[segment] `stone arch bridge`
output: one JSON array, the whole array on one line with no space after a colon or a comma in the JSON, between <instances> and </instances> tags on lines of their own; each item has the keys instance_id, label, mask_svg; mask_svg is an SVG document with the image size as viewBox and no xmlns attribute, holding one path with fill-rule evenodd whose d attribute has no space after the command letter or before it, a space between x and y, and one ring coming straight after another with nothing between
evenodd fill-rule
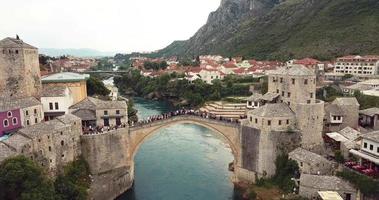
<instances>
[{"instance_id":1,"label":"stone arch bridge","mask_svg":"<svg viewBox=\"0 0 379 200\"><path fill-rule=\"evenodd\" d=\"M145 124L123 128L100 134L88 135L81 136L81 144L82 154L89 164L90 170L93 180L90 190L91 195L90 199L113 199L120 195L128 189L131 188L134 181L134 158L139 148L148 138L156 133L161 129L177 124L195 124L209 129L220 135L230 147L234 156L234 180L245 180L254 181L256 168L252 168L246 167L245 161L250 160L255 163L257 151L255 150L251 152L245 148L250 146L257 150L260 142L259 132L253 133L244 126L239 123L235 123L224 121L206 118L194 115L179 115L155 121ZM252 139L247 140L255 142L251 144L246 144L246 135L257 135Z\"/></svg>"},{"instance_id":2,"label":"stone arch bridge","mask_svg":"<svg viewBox=\"0 0 379 200\"><path fill-rule=\"evenodd\" d=\"M193 124L201 126L209 129L220 135L229 146L230 147L235 158L235 164L239 163L240 151L241 153L240 144L240 124L217 120L210 119L197 116L193 115L178 115L166 119L154 121L154 122L132 127L129 128L129 150L132 161L139 148L149 137L153 135L161 129L177 124Z\"/></svg>"}]
</instances>

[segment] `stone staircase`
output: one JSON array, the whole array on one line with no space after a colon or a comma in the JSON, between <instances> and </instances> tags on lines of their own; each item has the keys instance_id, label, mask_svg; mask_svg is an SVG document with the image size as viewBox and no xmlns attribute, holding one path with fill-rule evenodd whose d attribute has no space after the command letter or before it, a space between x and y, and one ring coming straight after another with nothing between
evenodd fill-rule
<instances>
[{"instance_id":1,"label":"stone staircase","mask_svg":"<svg viewBox=\"0 0 379 200\"><path fill-rule=\"evenodd\" d=\"M244 103L236 103L218 102L210 102L212 103L208 103L200 109L200 111L207 112L215 115L218 117L223 117L228 118L239 119L241 115L242 116L245 116L247 111L246 104Z\"/></svg>"}]
</instances>

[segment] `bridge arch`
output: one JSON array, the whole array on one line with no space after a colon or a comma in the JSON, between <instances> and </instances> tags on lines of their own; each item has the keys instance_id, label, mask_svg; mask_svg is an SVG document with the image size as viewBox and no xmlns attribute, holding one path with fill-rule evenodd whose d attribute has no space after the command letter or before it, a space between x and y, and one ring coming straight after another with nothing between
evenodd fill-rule
<instances>
[{"instance_id":1,"label":"bridge arch","mask_svg":"<svg viewBox=\"0 0 379 200\"><path fill-rule=\"evenodd\" d=\"M157 121L152 123L141 126L135 127L130 127L130 141L129 148L130 156L132 163L140 147L145 141L156 133L160 130L178 124L194 124L208 129L213 131L222 137L224 141L228 144L232 151L235 160L233 161L237 164L240 160L240 146L239 125L215 120L205 119L200 117L194 116L177 116L168 119L162 120Z\"/></svg>"}]
</instances>

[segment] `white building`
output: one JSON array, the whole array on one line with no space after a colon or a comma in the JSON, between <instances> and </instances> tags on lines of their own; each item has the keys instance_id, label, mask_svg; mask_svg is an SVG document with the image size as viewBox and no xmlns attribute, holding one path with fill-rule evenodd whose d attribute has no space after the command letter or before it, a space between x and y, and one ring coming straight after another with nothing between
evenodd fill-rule
<instances>
[{"instance_id":1,"label":"white building","mask_svg":"<svg viewBox=\"0 0 379 200\"><path fill-rule=\"evenodd\" d=\"M360 163L362 165L364 165L369 168L375 171L379 171L379 131L376 131L361 135L362 139L361 146L360 150L357 150L353 149L349 152L356 156L359 157Z\"/></svg>"},{"instance_id":2,"label":"white building","mask_svg":"<svg viewBox=\"0 0 379 200\"><path fill-rule=\"evenodd\" d=\"M220 80L224 79L225 74L224 73L217 70L211 69L202 69L199 73L199 75L202 80L203 81L208 84L212 84L212 81L215 80L219 79Z\"/></svg>"},{"instance_id":3,"label":"white building","mask_svg":"<svg viewBox=\"0 0 379 200\"><path fill-rule=\"evenodd\" d=\"M347 56L338 58L335 64L334 71L335 73L348 74L359 76L369 76L378 75L379 73L379 56Z\"/></svg>"},{"instance_id":4,"label":"white building","mask_svg":"<svg viewBox=\"0 0 379 200\"><path fill-rule=\"evenodd\" d=\"M73 98L71 90L67 87L63 86L44 86L43 89L41 97L41 102L42 102L45 119L45 121L48 121L54 119L59 116L62 116L69 113L69 107L73 105L74 103L74 98Z\"/></svg>"}]
</instances>

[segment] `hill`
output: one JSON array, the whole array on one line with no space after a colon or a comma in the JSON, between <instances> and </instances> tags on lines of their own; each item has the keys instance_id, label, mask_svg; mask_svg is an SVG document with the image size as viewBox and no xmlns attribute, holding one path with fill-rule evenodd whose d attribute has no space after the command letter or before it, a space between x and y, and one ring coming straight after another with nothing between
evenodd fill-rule
<instances>
[{"instance_id":1,"label":"hill","mask_svg":"<svg viewBox=\"0 0 379 200\"><path fill-rule=\"evenodd\" d=\"M190 56L205 54L220 54L226 56L240 55L260 59L277 59L284 60L290 58L312 57L320 59L329 59L348 54L379 54L379 0L374 0L222 0L220 7L210 15L207 22L193 37L185 41L176 41L167 47L157 52L155 56L185 55Z\"/></svg>"}]
</instances>

